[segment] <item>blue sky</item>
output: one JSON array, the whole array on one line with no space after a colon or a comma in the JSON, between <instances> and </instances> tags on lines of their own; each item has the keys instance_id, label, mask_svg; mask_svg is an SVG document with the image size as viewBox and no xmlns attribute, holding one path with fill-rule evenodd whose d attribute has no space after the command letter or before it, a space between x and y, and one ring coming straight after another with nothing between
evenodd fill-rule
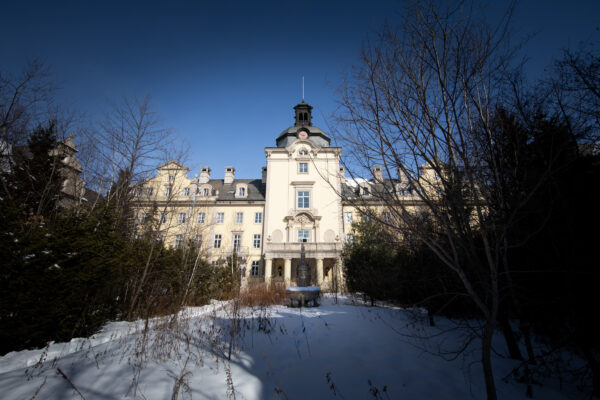
<instances>
[{"instance_id":1,"label":"blue sky","mask_svg":"<svg viewBox=\"0 0 600 400\"><path fill-rule=\"evenodd\" d=\"M211 166L213 178L223 178L225 165L233 165L239 178L260 178L260 167L265 164L264 146L273 146L278 134L293 123L293 106L301 100L301 78L305 76L305 99L314 106L313 123L327 131L334 122L331 117L336 107L335 89L339 86L341 77L357 61L361 46L384 22L397 23L402 2L392 0L298 1L151 1L137 2L115 1L31 1L24 0L4 3L0 17L0 67L2 71L17 72L30 58L39 58L51 68L54 80L60 87L56 100L84 113L91 119L99 119L110 101L116 101L122 96L150 94L164 125L173 129L177 137L185 141L190 152L187 164L196 173L201 165ZM522 52L530 61L528 71L531 76L539 76L564 47L576 47L581 40L598 40L600 33L600 1L544 1L522 0L517 8L514 21L517 37L533 35ZM503 6L496 4L489 11L492 19Z\"/></svg>"}]
</instances>

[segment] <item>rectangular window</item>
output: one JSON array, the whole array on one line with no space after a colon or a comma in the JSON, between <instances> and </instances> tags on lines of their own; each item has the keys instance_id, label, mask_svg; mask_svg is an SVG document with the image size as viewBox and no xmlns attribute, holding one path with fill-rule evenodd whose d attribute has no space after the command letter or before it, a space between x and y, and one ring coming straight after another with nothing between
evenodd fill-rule
<instances>
[{"instance_id":1,"label":"rectangular window","mask_svg":"<svg viewBox=\"0 0 600 400\"><path fill-rule=\"evenodd\" d=\"M251 276L258 276L259 274L259 261L252 261L251 268Z\"/></svg>"},{"instance_id":2,"label":"rectangular window","mask_svg":"<svg viewBox=\"0 0 600 400\"><path fill-rule=\"evenodd\" d=\"M384 211L383 213L382 211L382 218L385 223L390 223L391 221L391 216L389 212Z\"/></svg>"},{"instance_id":3,"label":"rectangular window","mask_svg":"<svg viewBox=\"0 0 600 400\"><path fill-rule=\"evenodd\" d=\"M347 234L346 236L346 240L348 244L353 244L354 242L354 235L352 234Z\"/></svg>"},{"instance_id":4,"label":"rectangular window","mask_svg":"<svg viewBox=\"0 0 600 400\"><path fill-rule=\"evenodd\" d=\"M310 238L310 234L309 230L298 230L298 242L308 242Z\"/></svg>"},{"instance_id":5,"label":"rectangular window","mask_svg":"<svg viewBox=\"0 0 600 400\"><path fill-rule=\"evenodd\" d=\"M262 222L262 212L256 212L255 215L255 221L253 221L257 224L263 223Z\"/></svg>"},{"instance_id":6,"label":"rectangular window","mask_svg":"<svg viewBox=\"0 0 600 400\"><path fill-rule=\"evenodd\" d=\"M216 261L212 261L211 263L212 267L218 267L218 261L214 260Z\"/></svg>"},{"instance_id":7,"label":"rectangular window","mask_svg":"<svg viewBox=\"0 0 600 400\"><path fill-rule=\"evenodd\" d=\"M208 197L210 194L210 189L208 188L204 188L203 191L203 195L204 197Z\"/></svg>"},{"instance_id":8,"label":"rectangular window","mask_svg":"<svg viewBox=\"0 0 600 400\"><path fill-rule=\"evenodd\" d=\"M167 214L166 212L162 212L160 218L159 223L162 224L166 223L167 221Z\"/></svg>"},{"instance_id":9,"label":"rectangular window","mask_svg":"<svg viewBox=\"0 0 600 400\"><path fill-rule=\"evenodd\" d=\"M144 224L145 223L147 218L147 214L143 212L140 215L140 224Z\"/></svg>"},{"instance_id":10,"label":"rectangular window","mask_svg":"<svg viewBox=\"0 0 600 400\"><path fill-rule=\"evenodd\" d=\"M238 192L238 196L241 197L245 197L245 187L239 187Z\"/></svg>"},{"instance_id":11,"label":"rectangular window","mask_svg":"<svg viewBox=\"0 0 600 400\"><path fill-rule=\"evenodd\" d=\"M194 242L197 247L201 247L202 243L202 235L196 234L194 237Z\"/></svg>"},{"instance_id":12,"label":"rectangular window","mask_svg":"<svg viewBox=\"0 0 600 400\"><path fill-rule=\"evenodd\" d=\"M184 196L188 197L190 194L190 188L184 188Z\"/></svg>"},{"instance_id":13,"label":"rectangular window","mask_svg":"<svg viewBox=\"0 0 600 400\"><path fill-rule=\"evenodd\" d=\"M169 188L168 186L166 189L165 187L164 195L168 197L169 195L170 197L171 190L170 186Z\"/></svg>"},{"instance_id":14,"label":"rectangular window","mask_svg":"<svg viewBox=\"0 0 600 400\"><path fill-rule=\"evenodd\" d=\"M297 194L297 208L300 209L306 209L310 208L310 192L306 191L298 191Z\"/></svg>"},{"instance_id":15,"label":"rectangular window","mask_svg":"<svg viewBox=\"0 0 600 400\"><path fill-rule=\"evenodd\" d=\"M243 213L241 212L237 212L235 216L235 223L238 224L242 224L243 222Z\"/></svg>"},{"instance_id":16,"label":"rectangular window","mask_svg":"<svg viewBox=\"0 0 600 400\"><path fill-rule=\"evenodd\" d=\"M216 223L219 224L223 224L224 222L224 214L223 212L219 212L218 214L217 212L217 218Z\"/></svg>"},{"instance_id":17,"label":"rectangular window","mask_svg":"<svg viewBox=\"0 0 600 400\"><path fill-rule=\"evenodd\" d=\"M222 236L221 234L215 234L214 241L214 248L221 248Z\"/></svg>"},{"instance_id":18,"label":"rectangular window","mask_svg":"<svg viewBox=\"0 0 600 400\"><path fill-rule=\"evenodd\" d=\"M197 222L200 224L204 224L205 222L205 216L206 216L204 212L199 212Z\"/></svg>"},{"instance_id":19,"label":"rectangular window","mask_svg":"<svg viewBox=\"0 0 600 400\"><path fill-rule=\"evenodd\" d=\"M241 234L234 234L233 237L233 248L237 251L239 251L241 246Z\"/></svg>"},{"instance_id":20,"label":"rectangular window","mask_svg":"<svg viewBox=\"0 0 600 400\"><path fill-rule=\"evenodd\" d=\"M146 193L147 191L147 196L152 196L153 194L153 188L147 188Z\"/></svg>"},{"instance_id":21,"label":"rectangular window","mask_svg":"<svg viewBox=\"0 0 600 400\"><path fill-rule=\"evenodd\" d=\"M173 182L175 178L174 175L169 175L168 178L169 182Z\"/></svg>"},{"instance_id":22,"label":"rectangular window","mask_svg":"<svg viewBox=\"0 0 600 400\"><path fill-rule=\"evenodd\" d=\"M352 219L353 217L352 212L345 212L344 215L345 222L348 224L352 224Z\"/></svg>"},{"instance_id":23,"label":"rectangular window","mask_svg":"<svg viewBox=\"0 0 600 400\"><path fill-rule=\"evenodd\" d=\"M298 165L298 173L308 173L308 163L304 162L300 162Z\"/></svg>"},{"instance_id":24,"label":"rectangular window","mask_svg":"<svg viewBox=\"0 0 600 400\"><path fill-rule=\"evenodd\" d=\"M183 236L182 234L178 234L175 236L174 247L175 248L179 248L182 246L183 242Z\"/></svg>"},{"instance_id":25,"label":"rectangular window","mask_svg":"<svg viewBox=\"0 0 600 400\"><path fill-rule=\"evenodd\" d=\"M253 237L253 248L257 249L260 248L261 242L261 235L259 234L254 234Z\"/></svg>"},{"instance_id":26,"label":"rectangular window","mask_svg":"<svg viewBox=\"0 0 600 400\"><path fill-rule=\"evenodd\" d=\"M186 213L179 213L178 216L178 224L184 224L186 221Z\"/></svg>"}]
</instances>

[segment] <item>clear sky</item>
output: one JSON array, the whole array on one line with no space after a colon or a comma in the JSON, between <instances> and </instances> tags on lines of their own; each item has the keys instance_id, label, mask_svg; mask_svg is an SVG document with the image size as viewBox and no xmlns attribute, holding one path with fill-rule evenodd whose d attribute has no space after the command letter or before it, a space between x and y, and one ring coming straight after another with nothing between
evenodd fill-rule
<instances>
[{"instance_id":1,"label":"clear sky","mask_svg":"<svg viewBox=\"0 0 600 400\"><path fill-rule=\"evenodd\" d=\"M122 96L150 94L165 126L173 129L177 137L185 140L190 152L188 166L197 173L201 165L211 166L213 178L223 178L225 165L234 165L237 178L260 178L260 166L265 165L264 146L275 146L275 139L284 129L293 124L293 106L302 100L301 78L305 76L305 100L314 106L313 123L328 132L336 105L335 89L339 86L341 75L357 62L360 49L371 34L386 22L398 22L402 2L393 0L249 1L36 1L3 1L0 13L0 70L18 72L29 58L38 58L51 68L55 82L60 86L56 100L84 113L92 119L99 119L110 101L116 101ZM564 47L576 47L581 40L598 40L600 33L600 0L521 0L513 22L518 36L533 35L522 53L531 60L528 72L539 76ZM499 1L489 10L492 16L503 7Z\"/></svg>"}]
</instances>

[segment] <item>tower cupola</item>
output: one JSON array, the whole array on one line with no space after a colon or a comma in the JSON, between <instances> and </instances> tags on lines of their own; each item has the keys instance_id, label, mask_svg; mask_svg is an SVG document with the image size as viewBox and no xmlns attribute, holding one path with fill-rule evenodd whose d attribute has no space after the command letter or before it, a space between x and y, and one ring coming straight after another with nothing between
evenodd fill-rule
<instances>
[{"instance_id":1,"label":"tower cupola","mask_svg":"<svg viewBox=\"0 0 600 400\"><path fill-rule=\"evenodd\" d=\"M311 117L311 112L313 107L306 103L303 101L294 107L295 113L295 126L312 126Z\"/></svg>"}]
</instances>

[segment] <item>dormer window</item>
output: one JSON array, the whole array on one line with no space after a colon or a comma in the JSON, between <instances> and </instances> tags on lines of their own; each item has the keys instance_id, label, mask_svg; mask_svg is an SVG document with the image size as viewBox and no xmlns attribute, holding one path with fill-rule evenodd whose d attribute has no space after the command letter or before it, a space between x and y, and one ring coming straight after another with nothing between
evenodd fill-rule
<instances>
[{"instance_id":1,"label":"dormer window","mask_svg":"<svg viewBox=\"0 0 600 400\"><path fill-rule=\"evenodd\" d=\"M369 188L364 186L360 188L360 194L363 196L368 196L370 194L369 189Z\"/></svg>"},{"instance_id":2,"label":"dormer window","mask_svg":"<svg viewBox=\"0 0 600 400\"><path fill-rule=\"evenodd\" d=\"M246 184L237 184L236 186L235 197L238 198L246 198L248 193L248 188Z\"/></svg>"},{"instance_id":3,"label":"dormer window","mask_svg":"<svg viewBox=\"0 0 600 400\"><path fill-rule=\"evenodd\" d=\"M207 197L209 197L211 194L211 187L207 186L204 186L202 189L202 196Z\"/></svg>"}]
</instances>

